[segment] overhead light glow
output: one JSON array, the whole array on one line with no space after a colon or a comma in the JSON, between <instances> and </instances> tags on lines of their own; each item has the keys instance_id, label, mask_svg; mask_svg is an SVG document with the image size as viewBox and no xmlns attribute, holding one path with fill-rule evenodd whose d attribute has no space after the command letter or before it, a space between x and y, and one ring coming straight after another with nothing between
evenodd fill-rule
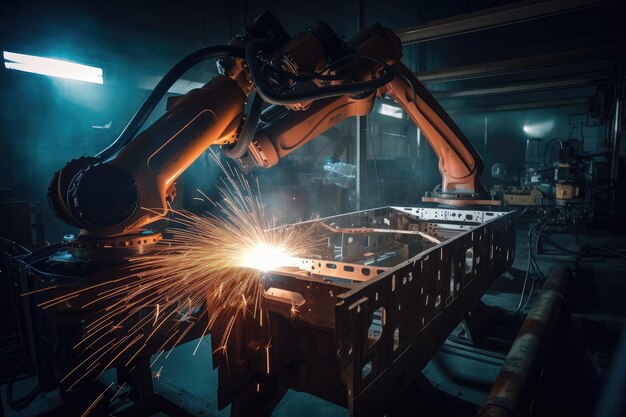
<instances>
[{"instance_id":1,"label":"overhead light glow","mask_svg":"<svg viewBox=\"0 0 626 417\"><path fill-rule=\"evenodd\" d=\"M541 138L546 136L554 127L554 120L549 120L544 122L532 124L525 124L523 127L523 131L528 135L534 137Z\"/></svg>"},{"instance_id":2,"label":"overhead light glow","mask_svg":"<svg viewBox=\"0 0 626 417\"><path fill-rule=\"evenodd\" d=\"M384 104L381 104L379 112L384 115L390 116L395 118L399 118L399 119L403 118L403 113L401 108L383 103Z\"/></svg>"},{"instance_id":3,"label":"overhead light glow","mask_svg":"<svg viewBox=\"0 0 626 417\"><path fill-rule=\"evenodd\" d=\"M6 68L49 76L82 81L100 84L103 84L103 72L101 68L84 65L66 61L4 51L3 56L5 60L4 64Z\"/></svg>"}]
</instances>

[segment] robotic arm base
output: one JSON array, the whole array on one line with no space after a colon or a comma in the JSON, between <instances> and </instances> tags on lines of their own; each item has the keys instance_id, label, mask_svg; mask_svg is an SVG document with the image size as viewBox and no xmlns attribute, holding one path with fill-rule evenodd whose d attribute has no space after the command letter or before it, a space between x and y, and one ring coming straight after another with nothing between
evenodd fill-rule
<instances>
[{"instance_id":1,"label":"robotic arm base","mask_svg":"<svg viewBox=\"0 0 626 417\"><path fill-rule=\"evenodd\" d=\"M458 207L481 206L491 206L500 207L502 203L501 199L489 193L476 193L468 194L445 192L434 191L432 192L427 192L425 196L422 198L422 202L432 203L436 203L443 206Z\"/></svg>"}]
</instances>

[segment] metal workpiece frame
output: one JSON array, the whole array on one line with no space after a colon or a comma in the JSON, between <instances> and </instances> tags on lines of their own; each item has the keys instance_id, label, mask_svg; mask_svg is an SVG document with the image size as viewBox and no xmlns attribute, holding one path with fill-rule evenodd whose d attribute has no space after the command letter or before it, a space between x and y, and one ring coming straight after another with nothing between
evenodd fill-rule
<instances>
[{"instance_id":1,"label":"metal workpiece frame","mask_svg":"<svg viewBox=\"0 0 626 417\"><path fill-rule=\"evenodd\" d=\"M221 348L215 349L227 327L213 329L214 366L219 368L219 407L233 403L231 416L267 416L289 388L309 393L347 408L352 416L382 416L414 381L448 336L476 305L493 280L512 264L515 250L514 212L423 208L386 207L320 219L326 226L319 228L332 239L330 228L354 232L341 234L339 259L310 259L298 268L270 272L263 280L262 313L254 318L243 318L233 325L232 335ZM373 253L386 251L395 240L406 239L408 234L414 241L410 255L398 263L381 267L371 264ZM354 229L412 230L427 234L434 239L425 239L418 234L376 232L365 235ZM357 270L359 250L368 261L361 267L369 270L369 279ZM356 270L343 274L343 267ZM358 278L349 279L351 274L357 274Z\"/></svg>"},{"instance_id":2,"label":"metal workpiece frame","mask_svg":"<svg viewBox=\"0 0 626 417\"><path fill-rule=\"evenodd\" d=\"M513 213L489 211L429 208L385 207L314 220L285 227L317 227L312 238L320 242L310 257L294 259L293 265L263 274L258 287L258 308L217 321L211 329L214 367L218 368L218 405L222 408L232 403L231 416L268 416L288 389L306 392L349 409L353 417L383 416L416 379L424 366L456 326L475 306L494 278L504 272L513 261L515 234ZM38 313L37 305L58 296L99 283L107 284L84 292L85 299L97 299L98 293L115 287L115 278L126 268L123 261L112 262L104 258L89 261L89 268L62 272L72 276L57 287L20 299L21 310L36 319L27 336L38 346L41 334L45 334L46 345L35 354L42 387L53 388L60 377L84 357L72 348L82 337L85 323L95 319L102 306L96 303L85 309L79 304L65 303ZM41 275L50 260L63 257L71 242L49 248L33 258L15 259L16 287L19 293L41 290L53 284ZM195 323L172 320L162 325L146 350L144 360L157 351L174 347L173 332L177 329L186 333L182 343L203 336L207 318L203 314ZM129 255L144 247L121 243L110 249ZM111 358L110 366L131 369L125 354ZM107 338L123 337L126 329L117 327ZM57 281L60 276L51 261L50 270ZM55 359L48 356L56 350ZM85 250L69 246L69 250Z\"/></svg>"},{"instance_id":3,"label":"metal workpiece frame","mask_svg":"<svg viewBox=\"0 0 626 417\"><path fill-rule=\"evenodd\" d=\"M494 278L504 272L512 263L515 250L515 230L511 213L411 208L397 209L427 221L427 227L443 231L448 226L454 226L458 234L412 258L371 282L340 295L335 309L336 333L343 382L347 388L348 407L352 416L382 415L393 402L414 380L453 329L462 321L478 302ZM382 312L382 328L376 341L372 340L370 331L376 312Z\"/></svg>"}]
</instances>

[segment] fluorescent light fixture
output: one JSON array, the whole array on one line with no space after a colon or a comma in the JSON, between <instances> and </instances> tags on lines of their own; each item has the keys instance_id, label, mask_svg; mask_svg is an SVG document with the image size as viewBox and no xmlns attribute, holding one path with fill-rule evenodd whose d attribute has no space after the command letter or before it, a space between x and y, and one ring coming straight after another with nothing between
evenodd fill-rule
<instances>
[{"instance_id":1,"label":"fluorescent light fixture","mask_svg":"<svg viewBox=\"0 0 626 417\"><path fill-rule=\"evenodd\" d=\"M101 68L93 67L76 63L54 59L3 51L3 56L5 60L4 64L6 68L49 76L76 80L100 84L103 84L103 72Z\"/></svg>"},{"instance_id":2,"label":"fluorescent light fixture","mask_svg":"<svg viewBox=\"0 0 626 417\"><path fill-rule=\"evenodd\" d=\"M383 103L382 103L380 107L379 112L384 115L389 116L400 119L403 118L403 112L401 108Z\"/></svg>"},{"instance_id":3,"label":"fluorescent light fixture","mask_svg":"<svg viewBox=\"0 0 626 417\"><path fill-rule=\"evenodd\" d=\"M528 135L534 137L541 138L546 136L553 129L555 124L554 120L549 120L544 122L532 124L525 124L523 127L523 131Z\"/></svg>"}]
</instances>

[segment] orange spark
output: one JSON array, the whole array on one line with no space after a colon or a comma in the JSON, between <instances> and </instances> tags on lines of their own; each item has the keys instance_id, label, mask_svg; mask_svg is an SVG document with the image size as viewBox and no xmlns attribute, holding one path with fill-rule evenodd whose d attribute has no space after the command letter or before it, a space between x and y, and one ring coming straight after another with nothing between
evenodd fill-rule
<instances>
[{"instance_id":1,"label":"orange spark","mask_svg":"<svg viewBox=\"0 0 626 417\"><path fill-rule=\"evenodd\" d=\"M220 189L221 201L212 203L221 211L219 215L200 216L181 211L175 212L174 226L167 230L169 237L152 246L149 253L130 259L122 275L105 283L100 283L68 293L40 304L41 308L50 308L70 299L83 307L98 305L104 306L86 326L84 337L75 347L82 348L85 359L63 379L72 376L81 380L91 373L98 376L104 370L101 365L114 366L116 361L129 365L142 354L149 353L151 338L158 339L159 353L152 365L162 356L167 346L170 350L165 356L166 360L173 347L182 342L196 323L203 322L204 329L194 351L194 355L205 337L217 325L224 330L221 340L213 340L216 346L215 352L223 351L228 365L227 342L238 320L249 314L255 319L258 312L260 326L264 326L261 305L263 286L263 272L285 266L292 266L293 259L305 257L314 252L319 243L313 237L318 229L318 222L311 222L293 226L279 226L267 212L258 194L241 174L219 164L228 175ZM266 347L267 373L270 373L270 343ZM94 352L90 352L97 341L109 341ZM79 297L90 292L98 295L93 298ZM292 304L291 313L294 318L299 310ZM155 375L161 376L161 369Z\"/></svg>"}]
</instances>

